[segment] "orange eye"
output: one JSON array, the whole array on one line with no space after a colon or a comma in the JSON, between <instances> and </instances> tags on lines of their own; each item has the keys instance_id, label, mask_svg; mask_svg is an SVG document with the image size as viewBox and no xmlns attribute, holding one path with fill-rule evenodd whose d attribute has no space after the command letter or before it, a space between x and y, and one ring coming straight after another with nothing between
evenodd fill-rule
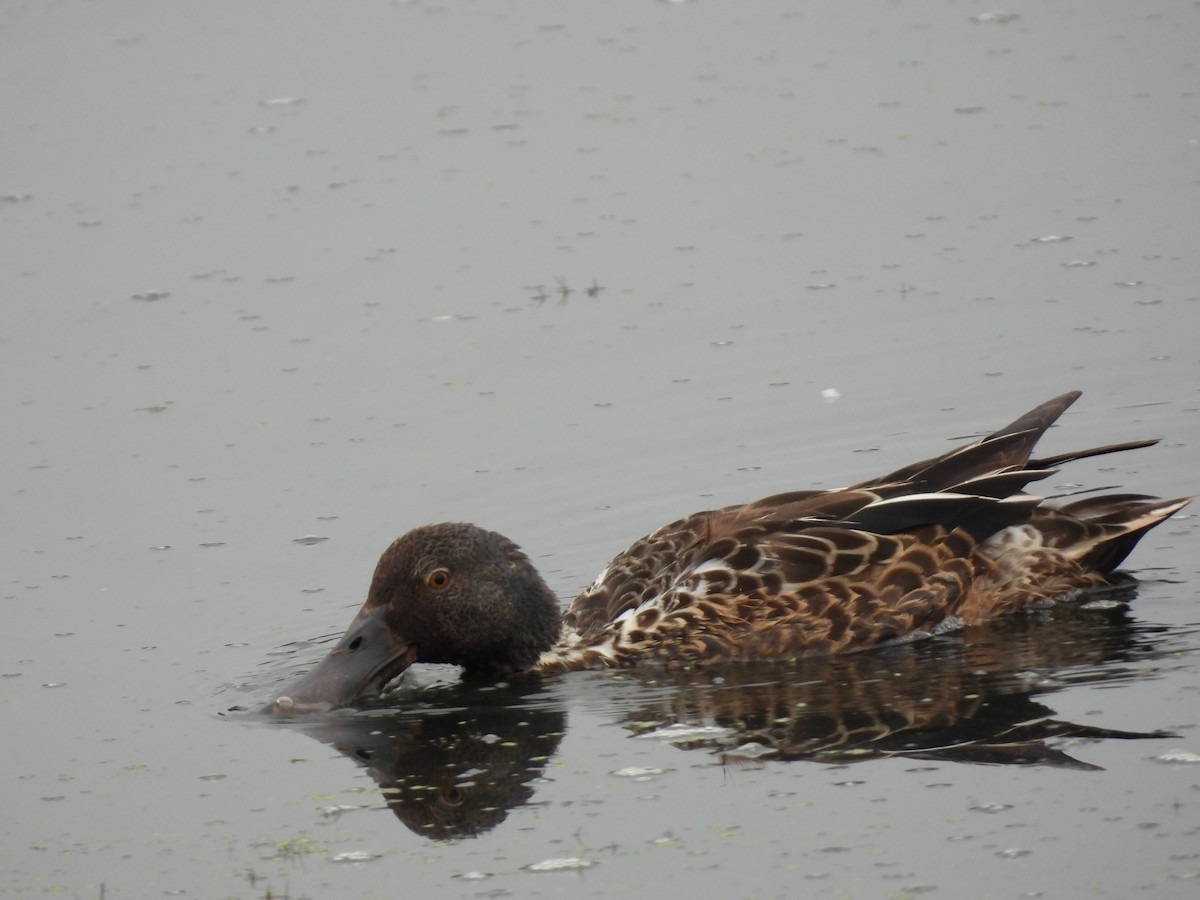
<instances>
[{"instance_id":1,"label":"orange eye","mask_svg":"<svg viewBox=\"0 0 1200 900\"><path fill-rule=\"evenodd\" d=\"M430 573L427 579L427 584L432 588L436 590L444 589L450 582L450 574L446 569L440 568Z\"/></svg>"}]
</instances>

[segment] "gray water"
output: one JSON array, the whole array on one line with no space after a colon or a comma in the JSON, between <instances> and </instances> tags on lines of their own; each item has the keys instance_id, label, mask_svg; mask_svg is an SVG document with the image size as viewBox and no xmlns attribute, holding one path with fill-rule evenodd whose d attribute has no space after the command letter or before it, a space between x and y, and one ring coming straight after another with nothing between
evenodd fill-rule
<instances>
[{"instance_id":1,"label":"gray water","mask_svg":"<svg viewBox=\"0 0 1200 900\"><path fill-rule=\"evenodd\" d=\"M398 534L425 521L472 520L518 540L566 602L632 539L685 513L790 489L840 486L946 450L1069 388L1086 393L1044 442L1048 452L1161 435L1157 448L1080 462L1044 484L1055 494L1102 486L1172 497L1200 491L1198 6L1192 2L1041 3L1002 14L973 2L176 4L0 3L0 400L5 417L3 473L0 890L5 896L278 898L547 895L749 897L1194 897L1200 872L1198 520L1186 511L1148 536L1128 563L1143 584L1130 606L1057 611L883 654L682 678L603 672L485 688L458 686L454 669L425 667L376 708L319 722L270 724L241 712L314 662L361 602L377 555ZM900 715L916 731L871 732Z\"/></svg>"}]
</instances>

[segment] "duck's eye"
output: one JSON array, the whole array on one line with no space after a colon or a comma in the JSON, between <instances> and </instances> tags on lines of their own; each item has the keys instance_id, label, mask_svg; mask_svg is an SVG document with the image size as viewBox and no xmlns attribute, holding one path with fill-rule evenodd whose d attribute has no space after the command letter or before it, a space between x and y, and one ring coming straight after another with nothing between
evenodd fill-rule
<instances>
[{"instance_id":1,"label":"duck's eye","mask_svg":"<svg viewBox=\"0 0 1200 900\"><path fill-rule=\"evenodd\" d=\"M428 574L427 583L432 589L441 590L448 586L450 582L450 573L445 568L439 568Z\"/></svg>"}]
</instances>

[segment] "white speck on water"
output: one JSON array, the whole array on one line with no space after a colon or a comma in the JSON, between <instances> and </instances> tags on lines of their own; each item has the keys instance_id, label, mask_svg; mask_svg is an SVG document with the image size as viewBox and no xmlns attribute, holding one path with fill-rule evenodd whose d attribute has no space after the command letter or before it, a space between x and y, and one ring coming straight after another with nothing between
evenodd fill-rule
<instances>
[{"instance_id":1,"label":"white speck on water","mask_svg":"<svg viewBox=\"0 0 1200 900\"><path fill-rule=\"evenodd\" d=\"M832 387L821 390L821 394L822 400L826 403L835 403L841 396L840 391Z\"/></svg>"},{"instance_id":2,"label":"white speck on water","mask_svg":"<svg viewBox=\"0 0 1200 900\"><path fill-rule=\"evenodd\" d=\"M1019 19L1019 14L1000 10L996 10L978 14L969 18L969 21L979 24L1006 24Z\"/></svg>"},{"instance_id":3,"label":"white speck on water","mask_svg":"<svg viewBox=\"0 0 1200 900\"><path fill-rule=\"evenodd\" d=\"M684 723L677 723L637 735L638 739L654 739L673 742L719 739L733 735L733 729L717 726L708 726L692 725Z\"/></svg>"},{"instance_id":4,"label":"white speck on water","mask_svg":"<svg viewBox=\"0 0 1200 900\"><path fill-rule=\"evenodd\" d=\"M1083 260L1071 260L1060 264L1066 268L1082 268L1091 267L1096 265L1095 261Z\"/></svg>"},{"instance_id":5,"label":"white speck on water","mask_svg":"<svg viewBox=\"0 0 1200 900\"><path fill-rule=\"evenodd\" d=\"M735 748L724 751L727 755L748 758L757 758L778 752L776 748L765 745L759 742L750 741Z\"/></svg>"},{"instance_id":6,"label":"white speck on water","mask_svg":"<svg viewBox=\"0 0 1200 900\"><path fill-rule=\"evenodd\" d=\"M1033 851L1021 848L1009 848L1000 851L996 851L995 855L1002 858L1011 859L1019 858L1031 855Z\"/></svg>"},{"instance_id":7,"label":"white speck on water","mask_svg":"<svg viewBox=\"0 0 1200 900\"><path fill-rule=\"evenodd\" d=\"M462 880L471 881L481 881L493 876L491 874L478 871L469 871L453 876Z\"/></svg>"},{"instance_id":8,"label":"white speck on water","mask_svg":"<svg viewBox=\"0 0 1200 900\"><path fill-rule=\"evenodd\" d=\"M331 857L331 862L337 863L350 862L365 862L383 857L382 853L367 851L349 851L337 854Z\"/></svg>"},{"instance_id":9,"label":"white speck on water","mask_svg":"<svg viewBox=\"0 0 1200 900\"><path fill-rule=\"evenodd\" d=\"M1200 764L1200 755L1183 749L1175 749L1164 752L1154 759L1161 762L1173 764Z\"/></svg>"},{"instance_id":10,"label":"white speck on water","mask_svg":"<svg viewBox=\"0 0 1200 900\"><path fill-rule=\"evenodd\" d=\"M1110 599L1097 599L1082 604L1080 608L1086 610L1101 611L1114 609L1123 605L1118 601Z\"/></svg>"},{"instance_id":11,"label":"white speck on water","mask_svg":"<svg viewBox=\"0 0 1200 900\"><path fill-rule=\"evenodd\" d=\"M577 857L564 857L562 858L550 858L537 863L533 863L526 867L529 871L534 872L576 871L588 868L594 865L593 861L588 860Z\"/></svg>"},{"instance_id":12,"label":"white speck on water","mask_svg":"<svg viewBox=\"0 0 1200 900\"><path fill-rule=\"evenodd\" d=\"M1059 243L1069 241L1073 239L1071 236L1063 235L1053 235L1053 234L1031 239L1033 243Z\"/></svg>"},{"instance_id":13,"label":"white speck on water","mask_svg":"<svg viewBox=\"0 0 1200 900\"><path fill-rule=\"evenodd\" d=\"M972 811L993 814L999 813L1014 808L1012 804L1008 804L992 802L985 802L973 805L968 808Z\"/></svg>"},{"instance_id":14,"label":"white speck on water","mask_svg":"<svg viewBox=\"0 0 1200 900\"><path fill-rule=\"evenodd\" d=\"M630 766L613 771L609 773L615 777L628 778L638 781L648 781L660 775L664 774L669 770L661 768L641 767L634 767Z\"/></svg>"},{"instance_id":15,"label":"white speck on water","mask_svg":"<svg viewBox=\"0 0 1200 900\"><path fill-rule=\"evenodd\" d=\"M320 816L332 819L340 817L344 813L350 811L367 808L360 805L336 805L320 808Z\"/></svg>"}]
</instances>

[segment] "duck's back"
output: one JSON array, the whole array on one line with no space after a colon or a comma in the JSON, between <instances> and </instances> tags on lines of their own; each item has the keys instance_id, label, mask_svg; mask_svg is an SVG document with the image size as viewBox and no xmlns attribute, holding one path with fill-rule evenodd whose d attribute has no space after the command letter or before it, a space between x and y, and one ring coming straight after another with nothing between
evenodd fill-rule
<instances>
[{"instance_id":1,"label":"duck's back","mask_svg":"<svg viewBox=\"0 0 1200 900\"><path fill-rule=\"evenodd\" d=\"M844 490L791 492L735 507L693 514L646 536L618 555L566 611L562 639L540 658L543 670L653 662L684 666L731 660L772 660L860 649L974 623L1103 583L1145 532L1183 506L1187 500L1165 502L1137 495L1094 497L1054 510L1022 491L1030 482L1049 476L1056 464L1093 455L1144 446L1153 441L1113 445L1041 460L1029 460L1036 441L1078 394L1066 394L1043 405L976 443Z\"/></svg>"}]
</instances>

